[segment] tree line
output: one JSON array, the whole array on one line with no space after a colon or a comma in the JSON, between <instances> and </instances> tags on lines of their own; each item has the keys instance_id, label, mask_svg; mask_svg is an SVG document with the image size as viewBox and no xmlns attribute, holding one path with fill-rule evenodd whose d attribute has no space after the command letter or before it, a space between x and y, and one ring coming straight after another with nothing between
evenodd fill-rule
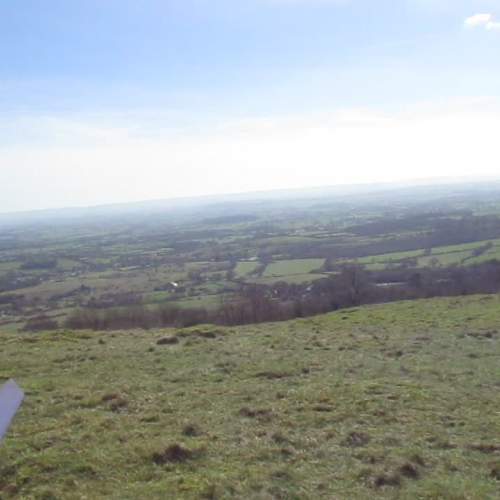
<instances>
[{"instance_id":1,"label":"tree line","mask_svg":"<svg viewBox=\"0 0 500 500\"><path fill-rule=\"evenodd\" d=\"M453 296L500 293L500 261L494 261L468 266L453 266L446 268L428 268L420 269L402 268L379 271L368 271L362 266L355 264L344 265L340 274L316 281L313 285L288 285L283 283L273 286L251 285L236 293L221 295L217 304L211 307L184 308L168 303L155 307L137 304L118 308L107 309L88 307L77 310L67 318L64 326L73 329L114 330L172 327L181 328L204 324L231 326L290 320L368 304L444 296Z\"/></svg>"}]
</instances>

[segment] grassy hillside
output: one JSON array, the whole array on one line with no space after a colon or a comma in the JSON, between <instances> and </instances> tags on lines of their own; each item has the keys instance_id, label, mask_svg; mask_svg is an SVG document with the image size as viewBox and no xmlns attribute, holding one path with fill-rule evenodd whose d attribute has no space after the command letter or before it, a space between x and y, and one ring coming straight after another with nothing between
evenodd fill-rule
<instances>
[{"instance_id":1,"label":"grassy hillside","mask_svg":"<svg viewBox=\"0 0 500 500\"><path fill-rule=\"evenodd\" d=\"M198 328L176 331L95 333L66 331L35 334L3 333L0 341L0 379L15 377L28 396L0 450L0 498L49 500L98 499L130 500L153 499L329 499L424 499L483 500L500 498L500 305L496 295L387 304L339 312L306 320L230 329Z\"/></svg>"}]
</instances>

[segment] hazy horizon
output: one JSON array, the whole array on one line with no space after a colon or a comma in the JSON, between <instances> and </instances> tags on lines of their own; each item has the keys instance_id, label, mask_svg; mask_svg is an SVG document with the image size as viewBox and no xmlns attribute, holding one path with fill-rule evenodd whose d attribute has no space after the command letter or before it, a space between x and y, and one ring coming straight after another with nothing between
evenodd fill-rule
<instances>
[{"instance_id":1,"label":"hazy horizon","mask_svg":"<svg viewBox=\"0 0 500 500\"><path fill-rule=\"evenodd\" d=\"M54 0L42 4L30 0L0 5L0 213L134 202L139 201L363 183L405 182L421 178L492 176L499 175L500 144L497 137L500 126L500 12L497 0L380 0L259 0L226 2L221 0L146 0L138 6L132 1L90 0L83 5Z\"/></svg>"},{"instance_id":2,"label":"hazy horizon","mask_svg":"<svg viewBox=\"0 0 500 500\"><path fill-rule=\"evenodd\" d=\"M386 191L437 187L468 186L483 185L489 182L500 183L500 175L494 176L441 177L431 178L412 179L408 181L403 181L364 183L363 182L344 184L311 186L307 187L234 192L202 195L147 199L90 205L83 204L41 209L13 211L0 211L0 216L22 216L34 214L53 213L62 213L66 211L106 210L114 207L143 206L158 204L174 204L186 202L186 207L191 202L204 202L209 200L234 201L234 200L253 201L274 199L279 200L291 200L301 198L317 197L345 196L382 193Z\"/></svg>"}]
</instances>

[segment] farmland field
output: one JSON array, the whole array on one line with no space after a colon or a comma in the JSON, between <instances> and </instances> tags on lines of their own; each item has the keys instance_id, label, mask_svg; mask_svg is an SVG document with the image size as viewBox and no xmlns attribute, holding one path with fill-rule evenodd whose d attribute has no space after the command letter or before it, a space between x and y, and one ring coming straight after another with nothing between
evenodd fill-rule
<instances>
[{"instance_id":1,"label":"farmland field","mask_svg":"<svg viewBox=\"0 0 500 500\"><path fill-rule=\"evenodd\" d=\"M299 260L286 260L273 262L267 266L263 277L271 277L297 275L309 273L322 267L324 262L322 259L303 259Z\"/></svg>"},{"instance_id":2,"label":"farmland field","mask_svg":"<svg viewBox=\"0 0 500 500\"><path fill-rule=\"evenodd\" d=\"M393 253L360 258L355 260L358 264L366 265L370 270L379 270L388 266L392 266L400 264L406 261L416 260L417 267L426 267L430 265L448 266L456 264L471 264L483 262L496 258L500 258L500 240L483 241L467 244L438 247L406 252L397 252ZM478 256L474 256L474 251L486 245L491 245L491 248L487 250L482 254Z\"/></svg>"},{"instance_id":3,"label":"farmland field","mask_svg":"<svg viewBox=\"0 0 500 500\"><path fill-rule=\"evenodd\" d=\"M242 278L246 277L252 273L261 264L258 262L238 262L237 267L236 265L235 272L236 276Z\"/></svg>"},{"instance_id":4,"label":"farmland field","mask_svg":"<svg viewBox=\"0 0 500 500\"><path fill-rule=\"evenodd\" d=\"M307 283L315 280L322 279L329 275L321 274L308 273L306 274L298 274L269 276L260 278L253 278L249 280L249 283L252 283L268 285L279 282L286 283Z\"/></svg>"},{"instance_id":5,"label":"farmland field","mask_svg":"<svg viewBox=\"0 0 500 500\"><path fill-rule=\"evenodd\" d=\"M392 283L409 284L402 295L408 298L452 293L449 285L445 290L443 283L457 282L455 293L496 291L494 284L477 288L469 283L479 271L474 266L486 266L500 258L500 219L494 212L500 204L500 190L494 186L443 188L442 197L417 190L415 199L400 197L397 190L380 196L376 193L362 197L303 197L255 203L212 203L179 211L131 212L123 218L114 215L84 216L52 224L44 223L0 224L0 323L10 330L22 328L35 318L50 317L62 327L68 315L57 315L57 311L93 308L113 314L113 308L135 305L155 310L159 307L211 307L225 298L259 293L287 307L301 299L314 303L327 295L313 292L324 288L347 289L345 269L352 265L363 268L366 275L360 282L374 285ZM372 297L367 285L362 299L374 302L394 299L391 295ZM346 297L328 299L331 308L349 304ZM466 279L452 275L456 267L471 275ZM484 200L474 189L492 191ZM417 290L415 285L426 283L427 291ZM430 196L433 202L427 206L425 196ZM493 277L495 273L490 270L483 275Z\"/></svg>"},{"instance_id":6,"label":"farmland field","mask_svg":"<svg viewBox=\"0 0 500 500\"><path fill-rule=\"evenodd\" d=\"M459 264L463 262L472 257L472 251L464 251L460 252L454 252L439 254L435 254L430 256L422 257L418 258L418 267L425 267L431 265L434 261L438 265L448 266L447 265Z\"/></svg>"}]
</instances>

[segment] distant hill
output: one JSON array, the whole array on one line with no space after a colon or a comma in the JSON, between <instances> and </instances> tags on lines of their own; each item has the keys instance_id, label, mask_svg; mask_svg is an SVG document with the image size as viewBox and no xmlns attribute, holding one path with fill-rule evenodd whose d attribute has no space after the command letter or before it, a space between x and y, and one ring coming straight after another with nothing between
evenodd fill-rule
<instances>
[{"instance_id":1,"label":"distant hill","mask_svg":"<svg viewBox=\"0 0 500 500\"><path fill-rule=\"evenodd\" d=\"M367 201L387 197L395 198L400 197L419 199L423 200L448 193L475 193L500 192L500 179L442 178L444 179L423 179L410 182L345 185L286 190L254 192L233 194L146 201L84 207L72 207L57 209L8 213L0 213L0 225L6 225L68 220L89 219L134 215L139 216L153 213L184 212L196 211L209 206L214 210L228 205L241 204L245 205L259 203L292 203L297 200L307 200L356 201L363 200Z\"/></svg>"}]
</instances>

